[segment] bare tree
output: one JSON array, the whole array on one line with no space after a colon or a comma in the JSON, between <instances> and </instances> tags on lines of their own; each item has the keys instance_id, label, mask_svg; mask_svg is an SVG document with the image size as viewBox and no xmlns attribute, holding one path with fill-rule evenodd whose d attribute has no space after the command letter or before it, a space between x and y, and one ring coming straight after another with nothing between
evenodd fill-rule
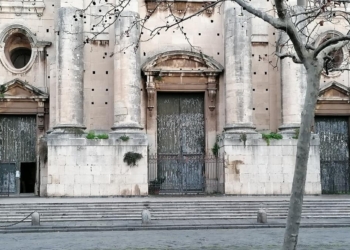
<instances>
[{"instance_id":1,"label":"bare tree","mask_svg":"<svg viewBox=\"0 0 350 250\"><path fill-rule=\"evenodd\" d=\"M241 6L243 15L252 15L261 19L282 32L287 39L281 39L276 48L276 56L282 60L291 57L294 63L301 64L306 68L307 86L303 109L301 116L301 123L298 142L294 176L284 240L283 249L296 249L298 239L307 169L313 121L319 90L321 75L324 70L328 73L334 71L341 71L348 70L347 65L340 65L336 63L339 51L349 44L350 34L338 34L316 43L317 29L327 23L338 25L349 26L350 22L347 6L350 0L297 0L297 6L292 6L285 0L275 0L272 10L268 12L262 11L250 4L248 0L230 0ZM153 10L147 12L146 16L135 18L133 25L141 26L141 32L147 31L149 35L145 40L141 35L137 43L132 46L139 47L139 42L150 40L161 31L176 27L181 31L188 41L186 34L183 32L180 24L184 22L191 22L191 18L209 11L217 11L226 0L219 0L204 4L200 10L194 13L184 10L181 14L172 12L174 2L166 1L155 1ZM97 20L95 25L103 28L85 40L87 42L92 41L97 35L115 22L118 22L118 18L123 16L123 11L131 0L120 0L118 4L109 4L106 12L92 16ZM168 9L169 15L164 22L155 27L148 27L147 22L158 8ZM96 4L96 0L92 0L86 9L81 9L74 18L84 18L89 7ZM116 21L112 22L105 22L112 17ZM125 30L126 35L129 30Z\"/></svg>"}]
</instances>

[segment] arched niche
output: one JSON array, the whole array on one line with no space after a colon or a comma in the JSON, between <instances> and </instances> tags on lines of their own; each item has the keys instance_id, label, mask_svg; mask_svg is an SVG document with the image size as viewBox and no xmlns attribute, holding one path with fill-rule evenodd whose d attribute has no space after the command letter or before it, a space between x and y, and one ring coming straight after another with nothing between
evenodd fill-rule
<instances>
[{"instance_id":1,"label":"arched niche","mask_svg":"<svg viewBox=\"0 0 350 250\"><path fill-rule=\"evenodd\" d=\"M142 72L147 78L146 84L148 101L147 106L149 111L152 111L155 105L155 99L156 91L206 91L208 95L209 99L208 107L211 111L215 110L216 102L216 96L218 85L218 80L219 76L223 71L223 67L216 61L212 58L202 53L191 52L187 51L177 50L162 53L150 58L142 67Z\"/></svg>"}]
</instances>

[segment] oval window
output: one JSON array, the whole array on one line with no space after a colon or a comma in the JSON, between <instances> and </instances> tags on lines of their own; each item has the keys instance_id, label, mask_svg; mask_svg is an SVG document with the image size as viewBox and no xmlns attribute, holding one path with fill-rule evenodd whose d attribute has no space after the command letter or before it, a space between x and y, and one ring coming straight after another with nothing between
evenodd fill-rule
<instances>
[{"instance_id":1,"label":"oval window","mask_svg":"<svg viewBox=\"0 0 350 250\"><path fill-rule=\"evenodd\" d=\"M32 54L32 50L31 45L28 38L23 34L19 33L15 33L10 35L6 42L4 51L7 59L14 68L19 69L24 68L29 62Z\"/></svg>"}]
</instances>

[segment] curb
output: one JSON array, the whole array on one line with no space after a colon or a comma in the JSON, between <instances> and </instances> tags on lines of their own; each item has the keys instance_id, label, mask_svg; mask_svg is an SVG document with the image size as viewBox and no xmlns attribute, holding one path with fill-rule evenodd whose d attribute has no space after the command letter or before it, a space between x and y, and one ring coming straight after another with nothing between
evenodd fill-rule
<instances>
[{"instance_id":1,"label":"curb","mask_svg":"<svg viewBox=\"0 0 350 250\"><path fill-rule=\"evenodd\" d=\"M73 227L58 227L44 226L19 227L11 229L10 228L6 229L0 230L0 234L21 233L38 233L61 232L77 232L108 231L139 231L162 230L195 230L218 229L251 229L274 228L284 228L286 224L237 224L233 225L225 224L222 225L217 225L155 225L153 226L149 225L141 226L143 225L137 226L87 226L81 227L77 226ZM302 224L300 228L339 228L350 227L349 223L340 224L328 223L310 223L306 224Z\"/></svg>"}]
</instances>

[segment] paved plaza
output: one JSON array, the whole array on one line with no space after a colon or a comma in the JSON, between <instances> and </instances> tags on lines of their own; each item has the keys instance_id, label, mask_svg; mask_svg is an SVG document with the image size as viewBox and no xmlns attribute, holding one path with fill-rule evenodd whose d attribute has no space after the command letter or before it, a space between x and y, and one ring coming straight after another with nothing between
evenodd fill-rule
<instances>
[{"instance_id":1,"label":"paved plaza","mask_svg":"<svg viewBox=\"0 0 350 250\"><path fill-rule=\"evenodd\" d=\"M8 250L77 250L134 250L159 249L164 250L168 249L205 250L219 250L224 249L247 250L258 249L269 250L280 249L283 239L284 229L280 228L270 229L229 229L207 230L180 230L174 231L170 230L156 231L127 231L105 232L36 233L12 234L0 234L1 250ZM300 233L298 250L348 250L350 245L349 228L303 228Z\"/></svg>"}]
</instances>

